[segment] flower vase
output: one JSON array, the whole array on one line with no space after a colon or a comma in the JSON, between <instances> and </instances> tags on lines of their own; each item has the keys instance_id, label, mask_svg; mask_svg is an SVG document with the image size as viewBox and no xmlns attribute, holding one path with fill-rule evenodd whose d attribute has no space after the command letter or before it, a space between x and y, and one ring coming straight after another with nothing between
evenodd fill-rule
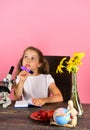
<instances>
[{"instance_id":1,"label":"flower vase","mask_svg":"<svg viewBox=\"0 0 90 130\"><path fill-rule=\"evenodd\" d=\"M77 73L73 73L72 71L72 85L71 98L69 98L73 101L73 105L76 110L77 110L78 114L78 116L82 116L84 112L83 109L82 105L81 105L79 96L77 88Z\"/></svg>"}]
</instances>

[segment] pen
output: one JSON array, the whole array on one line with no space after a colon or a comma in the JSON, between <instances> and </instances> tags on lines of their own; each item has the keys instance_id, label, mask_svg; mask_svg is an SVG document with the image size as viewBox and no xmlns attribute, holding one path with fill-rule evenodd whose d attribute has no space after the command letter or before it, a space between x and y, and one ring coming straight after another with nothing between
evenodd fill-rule
<instances>
[{"instance_id":1,"label":"pen","mask_svg":"<svg viewBox=\"0 0 90 130\"><path fill-rule=\"evenodd\" d=\"M29 69L24 66L20 66L20 69L23 70L27 71L28 73L33 74L33 71Z\"/></svg>"}]
</instances>

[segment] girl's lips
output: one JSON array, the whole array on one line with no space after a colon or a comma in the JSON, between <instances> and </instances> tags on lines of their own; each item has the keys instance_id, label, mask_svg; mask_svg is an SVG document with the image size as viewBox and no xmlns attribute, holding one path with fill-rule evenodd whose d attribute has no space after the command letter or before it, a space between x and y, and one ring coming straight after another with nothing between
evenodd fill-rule
<instances>
[{"instance_id":1,"label":"girl's lips","mask_svg":"<svg viewBox=\"0 0 90 130\"><path fill-rule=\"evenodd\" d=\"M26 68L30 68L30 65L28 64L25 65Z\"/></svg>"}]
</instances>

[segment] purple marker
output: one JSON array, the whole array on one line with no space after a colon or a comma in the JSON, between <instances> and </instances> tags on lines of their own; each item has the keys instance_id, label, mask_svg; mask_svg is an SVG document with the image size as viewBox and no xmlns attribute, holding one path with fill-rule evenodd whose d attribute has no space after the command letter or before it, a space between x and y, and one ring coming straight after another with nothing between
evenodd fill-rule
<instances>
[{"instance_id":1,"label":"purple marker","mask_svg":"<svg viewBox=\"0 0 90 130\"><path fill-rule=\"evenodd\" d=\"M33 71L29 69L24 66L20 66L21 70L24 70L31 74L33 74Z\"/></svg>"}]
</instances>

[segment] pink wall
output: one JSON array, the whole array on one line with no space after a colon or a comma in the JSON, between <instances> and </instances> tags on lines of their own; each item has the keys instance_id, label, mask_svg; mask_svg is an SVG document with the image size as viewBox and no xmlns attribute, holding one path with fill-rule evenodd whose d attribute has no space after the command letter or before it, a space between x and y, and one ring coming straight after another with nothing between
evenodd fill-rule
<instances>
[{"instance_id":1,"label":"pink wall","mask_svg":"<svg viewBox=\"0 0 90 130\"><path fill-rule=\"evenodd\" d=\"M8 72L11 65L17 66L16 65L17 61L20 57L23 51L26 47L31 45L37 47L43 51L45 55L70 55L70 56L75 52L79 51L80 52L85 52L86 54L85 58L83 60L83 64L80 69L78 73L78 89L80 97L82 103L90 103L90 70L89 72L90 64L90 30L90 0L0 0L0 60L1 58L0 67L0 80L1 80L5 77Z\"/></svg>"}]
</instances>

